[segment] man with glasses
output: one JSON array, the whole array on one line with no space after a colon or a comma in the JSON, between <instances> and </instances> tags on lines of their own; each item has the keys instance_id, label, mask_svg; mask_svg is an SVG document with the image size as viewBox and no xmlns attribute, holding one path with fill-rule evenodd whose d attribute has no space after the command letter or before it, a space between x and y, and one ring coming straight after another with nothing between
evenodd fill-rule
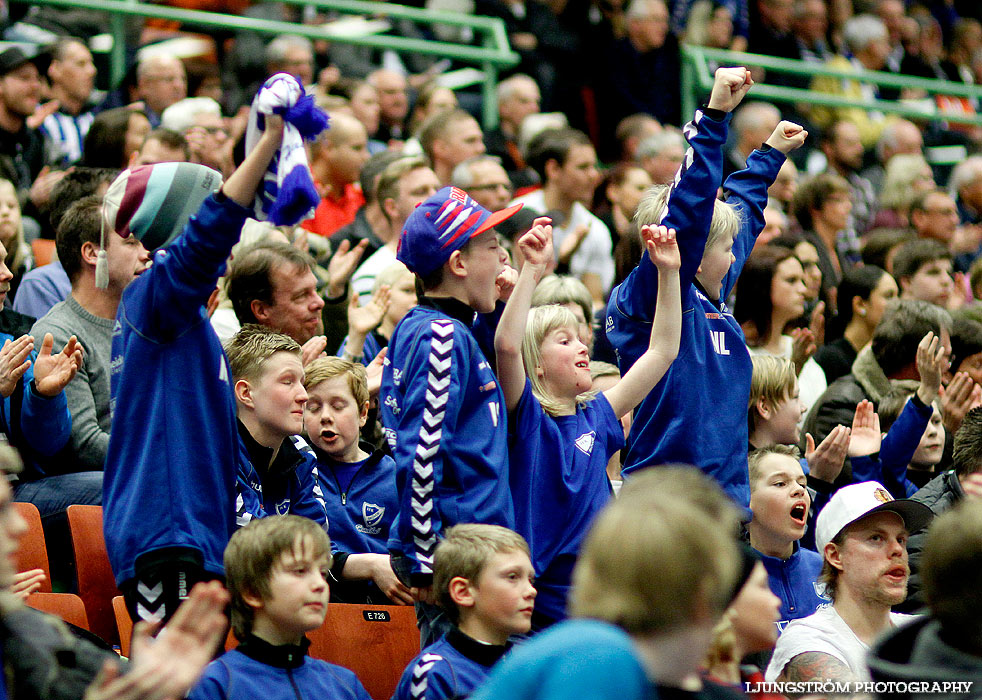
<instances>
[{"instance_id":1,"label":"man with glasses","mask_svg":"<svg viewBox=\"0 0 982 700\"><path fill-rule=\"evenodd\" d=\"M493 212L505 208L511 200L513 189L507 173L498 157L491 155L480 155L468 159L457 165L452 172L450 184L463 190L483 207Z\"/></svg>"},{"instance_id":2,"label":"man with glasses","mask_svg":"<svg viewBox=\"0 0 982 700\"><path fill-rule=\"evenodd\" d=\"M187 96L187 82L185 69L180 60L173 56L165 55L150 55L140 61L137 67L137 77L136 98L144 102L145 107L144 111L152 126L156 128L161 125L161 116L164 110Z\"/></svg>"},{"instance_id":3,"label":"man with glasses","mask_svg":"<svg viewBox=\"0 0 982 700\"><path fill-rule=\"evenodd\" d=\"M214 99L207 97L194 97L180 100L167 108L160 117L163 128L185 135L188 145L190 162L200 163L219 171L226 179L234 169L232 154L233 143L229 136L220 106Z\"/></svg>"}]
</instances>

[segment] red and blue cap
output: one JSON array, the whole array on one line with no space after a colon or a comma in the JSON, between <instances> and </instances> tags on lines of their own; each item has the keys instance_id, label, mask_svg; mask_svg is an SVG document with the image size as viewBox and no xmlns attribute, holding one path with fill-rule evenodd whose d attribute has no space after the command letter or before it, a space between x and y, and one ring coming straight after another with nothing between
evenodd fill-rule
<instances>
[{"instance_id":1,"label":"red and blue cap","mask_svg":"<svg viewBox=\"0 0 982 700\"><path fill-rule=\"evenodd\" d=\"M523 207L520 203L492 213L476 202L461 189L454 187L445 187L420 204L408 218L401 233L396 256L410 271L423 276L428 275L443 265L454 251L461 248L471 239L507 220Z\"/></svg>"}]
</instances>

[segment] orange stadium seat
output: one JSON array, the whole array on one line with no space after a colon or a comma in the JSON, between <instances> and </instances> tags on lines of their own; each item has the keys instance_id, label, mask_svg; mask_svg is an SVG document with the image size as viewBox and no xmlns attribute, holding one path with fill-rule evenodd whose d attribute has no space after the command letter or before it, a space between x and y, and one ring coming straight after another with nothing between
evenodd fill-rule
<instances>
[{"instance_id":1,"label":"orange stadium seat","mask_svg":"<svg viewBox=\"0 0 982 700\"><path fill-rule=\"evenodd\" d=\"M25 604L35 609L52 614L71 624L84 629L89 629L88 619L84 603L80 597L74 594L66 593L38 593L30 595Z\"/></svg>"},{"instance_id":2,"label":"orange stadium seat","mask_svg":"<svg viewBox=\"0 0 982 700\"><path fill-rule=\"evenodd\" d=\"M14 505L18 512L28 525L28 530L21 539L17 554L17 569L22 572L33 569L41 569L45 572L46 578L37 592L49 593L52 591L50 579L50 572L45 540L40 515L36 506L30 503L15 502Z\"/></svg>"},{"instance_id":3,"label":"orange stadium seat","mask_svg":"<svg viewBox=\"0 0 982 700\"><path fill-rule=\"evenodd\" d=\"M76 563L79 595L85 604L91 631L112 644L119 643L116 621L113 611L112 599L120 594L115 584L103 536L102 521L102 510L101 506L73 505L68 507L67 511Z\"/></svg>"},{"instance_id":4,"label":"orange stadium seat","mask_svg":"<svg viewBox=\"0 0 982 700\"><path fill-rule=\"evenodd\" d=\"M325 623L318 629L307 635L311 642L309 655L353 670L374 700L388 700L394 692L402 673L411 660L420 652L419 637L414 606L375 606L333 603L329 605Z\"/></svg>"}]
</instances>

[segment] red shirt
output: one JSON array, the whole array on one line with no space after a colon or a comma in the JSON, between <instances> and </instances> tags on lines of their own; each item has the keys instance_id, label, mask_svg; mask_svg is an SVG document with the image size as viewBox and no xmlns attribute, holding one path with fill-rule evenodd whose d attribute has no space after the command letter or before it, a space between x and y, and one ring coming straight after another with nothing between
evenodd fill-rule
<instances>
[{"instance_id":1,"label":"red shirt","mask_svg":"<svg viewBox=\"0 0 982 700\"><path fill-rule=\"evenodd\" d=\"M319 235L327 237L354 220L356 212L365 202L364 196L359 186L350 183L345 186L340 198L324 197L316 209L313 217L301 223L303 228Z\"/></svg>"}]
</instances>

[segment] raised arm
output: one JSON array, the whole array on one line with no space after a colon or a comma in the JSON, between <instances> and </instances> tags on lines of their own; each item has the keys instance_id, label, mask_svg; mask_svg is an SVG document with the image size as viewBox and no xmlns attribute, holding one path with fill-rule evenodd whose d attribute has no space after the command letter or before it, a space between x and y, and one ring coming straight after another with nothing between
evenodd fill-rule
<instances>
[{"instance_id":1,"label":"raised arm","mask_svg":"<svg viewBox=\"0 0 982 700\"><path fill-rule=\"evenodd\" d=\"M721 298L725 298L733 287L764 225L763 212L767 202L767 190L774 181L788 154L802 145L809 134L801 126L789 121L781 121L765 142L764 148L756 150L748 157L746 168L732 174L723 185L725 200L738 208L742 220L740 230L734 242L733 253L736 258L724 281L721 292Z\"/></svg>"},{"instance_id":2,"label":"raised arm","mask_svg":"<svg viewBox=\"0 0 982 700\"><path fill-rule=\"evenodd\" d=\"M641 231L649 258L658 271L658 300L652 325L648 350L638 359L622 379L604 394L618 419L633 410L661 379L678 354L681 334L681 292L679 281L680 254L673 229L667 229L663 226L645 226Z\"/></svg>"},{"instance_id":3,"label":"raised arm","mask_svg":"<svg viewBox=\"0 0 982 700\"><path fill-rule=\"evenodd\" d=\"M660 224L676 230L681 257L680 284L688 287L695 275L701 260L713 215L716 192L720 184L723 160L722 147L726 140L728 113L737 107L754 83L747 68L735 68L721 68L716 71L714 85L707 109L697 111L692 121L684 127L683 133L690 144L659 220L642 222L648 224ZM657 290L657 270L648 257L643 256L637 267L611 297L611 303L620 313L636 320L646 321L652 319L655 311Z\"/></svg>"},{"instance_id":4,"label":"raised arm","mask_svg":"<svg viewBox=\"0 0 982 700\"><path fill-rule=\"evenodd\" d=\"M517 406L525 388L526 374L522 358L521 349L534 289L548 268L553 256L551 218L540 217L535 220L531 229L519 239L517 244L522 254L524 261L517 283L512 291L499 320L494 341L498 376L504 396L507 410L512 412Z\"/></svg>"}]
</instances>

